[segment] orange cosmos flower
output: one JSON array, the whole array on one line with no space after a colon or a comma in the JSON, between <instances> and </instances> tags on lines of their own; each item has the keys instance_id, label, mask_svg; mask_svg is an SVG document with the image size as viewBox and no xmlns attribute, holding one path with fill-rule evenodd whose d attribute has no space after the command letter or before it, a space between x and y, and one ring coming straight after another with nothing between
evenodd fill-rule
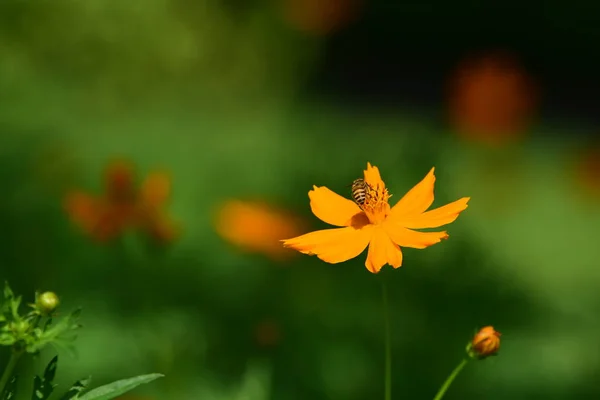
<instances>
[{"instance_id":1,"label":"orange cosmos flower","mask_svg":"<svg viewBox=\"0 0 600 400\"><path fill-rule=\"evenodd\" d=\"M136 222L139 228L146 232L151 238L160 243L170 243L180 234L181 230L180 226L176 224L166 211L166 206L170 200L171 192L171 180L168 174L161 172L156 172L148 175L141 185L138 196L137 207Z\"/></svg>"},{"instance_id":2,"label":"orange cosmos flower","mask_svg":"<svg viewBox=\"0 0 600 400\"><path fill-rule=\"evenodd\" d=\"M135 175L133 165L126 161L118 160L109 164L105 172L104 194L96 196L80 191L74 191L68 194L65 200L65 208L72 221L82 229L86 234L99 241L107 241L113 239L123 233L127 228L137 228L144 231L158 241L170 241L175 235L175 229L173 223L166 215L163 210L170 193L170 180L164 173L155 173L148 175L140 188L136 187Z\"/></svg>"},{"instance_id":3,"label":"orange cosmos flower","mask_svg":"<svg viewBox=\"0 0 600 400\"><path fill-rule=\"evenodd\" d=\"M217 232L221 237L245 251L262 253L277 261L281 260L294 253L280 246L279 241L281 237L297 235L301 233L303 225L300 219L285 211L263 202L259 202L235 200L229 200L223 204L217 212L215 225Z\"/></svg>"},{"instance_id":4,"label":"orange cosmos flower","mask_svg":"<svg viewBox=\"0 0 600 400\"><path fill-rule=\"evenodd\" d=\"M434 201L434 167L427 176L392 207L388 203L390 196L378 168L368 163L364 175L364 179L369 188L364 204L360 206L324 187L314 186L309 195L312 212L322 221L341 228L321 230L283 241L284 246L295 249L305 254L314 255L327 263L339 263L356 257L369 247L365 265L370 272L377 274L386 263L397 269L402 265L403 257L400 247L408 247L422 249L437 243L448 237L447 232L419 232L412 229L436 228L453 222L466 207L470 198L466 197L441 207L426 212Z\"/></svg>"}]
</instances>

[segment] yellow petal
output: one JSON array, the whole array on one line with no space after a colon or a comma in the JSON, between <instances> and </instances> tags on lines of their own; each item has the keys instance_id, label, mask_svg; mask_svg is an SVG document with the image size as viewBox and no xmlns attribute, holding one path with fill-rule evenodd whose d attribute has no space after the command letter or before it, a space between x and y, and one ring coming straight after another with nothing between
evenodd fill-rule
<instances>
[{"instance_id":1,"label":"yellow petal","mask_svg":"<svg viewBox=\"0 0 600 400\"><path fill-rule=\"evenodd\" d=\"M314 215L326 223L336 226L350 226L355 215L363 212L356 203L337 194L326 187L321 187L313 186L313 190L309 191L310 205Z\"/></svg>"},{"instance_id":2,"label":"yellow petal","mask_svg":"<svg viewBox=\"0 0 600 400\"><path fill-rule=\"evenodd\" d=\"M142 184L140 191L140 201L146 206L153 208L158 208L164 205L167 201L171 192L171 181L168 175L169 174L156 172L148 175Z\"/></svg>"},{"instance_id":3,"label":"yellow petal","mask_svg":"<svg viewBox=\"0 0 600 400\"><path fill-rule=\"evenodd\" d=\"M403 216L421 214L430 207L434 199L434 183L435 181L434 168L432 168L424 179L415 186L398 201L392 208L392 213L395 216Z\"/></svg>"},{"instance_id":4,"label":"yellow petal","mask_svg":"<svg viewBox=\"0 0 600 400\"><path fill-rule=\"evenodd\" d=\"M465 210L468 206L469 197L465 197L441 207L428 211L422 214L409 217L403 217L399 223L406 228L418 229L427 228L434 228L449 224L455 221L460 213Z\"/></svg>"},{"instance_id":5,"label":"yellow petal","mask_svg":"<svg viewBox=\"0 0 600 400\"><path fill-rule=\"evenodd\" d=\"M366 183L370 186L375 189L379 188L383 189L385 186L385 184L381 177L378 167L374 166L367 162L367 168L364 172L364 179Z\"/></svg>"},{"instance_id":6,"label":"yellow petal","mask_svg":"<svg viewBox=\"0 0 600 400\"><path fill-rule=\"evenodd\" d=\"M393 242L402 247L407 247L419 249L423 249L440 242L442 240L448 238L448 234L444 231L440 232L421 232L410 230L388 219L382 226Z\"/></svg>"},{"instance_id":7,"label":"yellow petal","mask_svg":"<svg viewBox=\"0 0 600 400\"><path fill-rule=\"evenodd\" d=\"M370 272L374 273L378 273L385 264L389 264L398 269L402 264L402 258L403 260L401 249L391 239L385 230L380 227L376 227L373 232L365 265Z\"/></svg>"},{"instance_id":8,"label":"yellow petal","mask_svg":"<svg viewBox=\"0 0 600 400\"><path fill-rule=\"evenodd\" d=\"M355 257L362 253L369 243L373 230L370 224L361 229L357 229L350 227L322 230L309 233L295 238L284 240L283 245L309 255L315 255L322 260L329 263L338 263L346 261Z\"/></svg>"}]
</instances>

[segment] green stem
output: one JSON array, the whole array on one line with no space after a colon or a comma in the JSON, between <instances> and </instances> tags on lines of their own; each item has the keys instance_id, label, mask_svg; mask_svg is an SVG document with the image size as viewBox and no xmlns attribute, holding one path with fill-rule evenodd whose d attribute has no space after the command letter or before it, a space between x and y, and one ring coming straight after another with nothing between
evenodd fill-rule
<instances>
[{"instance_id":1,"label":"green stem","mask_svg":"<svg viewBox=\"0 0 600 400\"><path fill-rule=\"evenodd\" d=\"M454 380L471 359L467 358L463 358L461 362L459 363L448 377L442 386L439 390L434 399L435 400L441 400L448 389L451 385Z\"/></svg>"},{"instance_id":2,"label":"green stem","mask_svg":"<svg viewBox=\"0 0 600 400\"><path fill-rule=\"evenodd\" d=\"M384 400L391 400L392 384L391 363L392 365L391 342L391 331L390 326L389 305L387 289L385 282L382 282L382 288L383 310L384 315L385 345L385 369L384 392Z\"/></svg>"},{"instance_id":3,"label":"green stem","mask_svg":"<svg viewBox=\"0 0 600 400\"><path fill-rule=\"evenodd\" d=\"M22 355L22 351L15 350L13 349L8 363L0 379L0 396L4 390L6 385L13 374L15 368L21 355Z\"/></svg>"}]
</instances>

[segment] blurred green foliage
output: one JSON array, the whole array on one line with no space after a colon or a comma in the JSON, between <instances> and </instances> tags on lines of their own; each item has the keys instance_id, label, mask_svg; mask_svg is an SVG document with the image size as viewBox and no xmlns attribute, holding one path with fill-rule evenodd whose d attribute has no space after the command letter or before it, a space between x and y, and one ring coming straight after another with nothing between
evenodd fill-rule
<instances>
[{"instance_id":1,"label":"blurred green foliage","mask_svg":"<svg viewBox=\"0 0 600 400\"><path fill-rule=\"evenodd\" d=\"M600 395L595 379L600 360L593 344L600 332L596 288L600 272L595 234L600 218L597 206L586 208L578 200L565 164L566 155L579 145L572 139L552 139L544 126L537 127L530 140L513 149L490 150L459 141L425 111L341 107L317 100L300 101L295 97L321 45L289 31L272 8L260 5L229 9L216 1L7 1L0 4L0 180L4 186L0 202L0 278L9 280L20 294L49 289L59 293L65 308L85 308L77 358L62 357L58 383L64 388L84 374L92 373L97 384L149 371L164 373L166 378L138 390L153 399L371 399L383 396L383 337L379 279L389 279L392 309L394 398L430 398L462 355L475 327L492 324L503 334L499 357L469 365L445 398L527 399L590 398ZM343 194L369 161L378 166L395 199L400 197L436 165L436 205L471 195L470 206L449 229L450 240L422 251L405 249L404 267L374 276L364 268L364 255L338 266L300 255L282 265L260 255L242 253L216 235L213 224L214 208L229 198L259 198L285 205L319 229L326 226L310 214L307 193L314 183ZM149 253L132 237L107 245L94 244L71 225L62 208L63 195L73 188L99 192L103 167L113 156L126 156L145 171L162 166L172 172L174 193L170 211L184 224L184 235L166 251ZM257 344L254 328L265 319L277 321L282 339L272 347ZM21 366L24 372L41 370L53 354L43 354L34 364Z\"/></svg>"}]
</instances>

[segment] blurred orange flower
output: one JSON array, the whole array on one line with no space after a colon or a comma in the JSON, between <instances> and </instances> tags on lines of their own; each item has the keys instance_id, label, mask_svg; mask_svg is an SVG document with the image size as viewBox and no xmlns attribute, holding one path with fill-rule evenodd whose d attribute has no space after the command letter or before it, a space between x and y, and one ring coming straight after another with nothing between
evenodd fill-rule
<instances>
[{"instance_id":1,"label":"blurred orange flower","mask_svg":"<svg viewBox=\"0 0 600 400\"><path fill-rule=\"evenodd\" d=\"M294 28L307 34L319 36L326 35L336 31L353 21L357 16L362 4L362 0L283 0L282 4L284 17L288 24Z\"/></svg>"},{"instance_id":2,"label":"blurred orange flower","mask_svg":"<svg viewBox=\"0 0 600 400\"><path fill-rule=\"evenodd\" d=\"M519 139L524 135L527 125L536 105L536 91L531 80L513 57L505 54L495 53L479 58L468 59L459 65L455 73L450 80L450 117L452 123L460 135L468 139L481 141L493 145L499 145Z\"/></svg>"},{"instance_id":3,"label":"blurred orange flower","mask_svg":"<svg viewBox=\"0 0 600 400\"><path fill-rule=\"evenodd\" d=\"M224 239L246 251L261 253L268 256L277 261L281 260L290 255L294 253L281 247L279 242L280 238L300 234L304 225L300 219L290 213L263 202L235 200L229 200L223 204L217 212L215 224L217 233Z\"/></svg>"},{"instance_id":4,"label":"blurred orange flower","mask_svg":"<svg viewBox=\"0 0 600 400\"><path fill-rule=\"evenodd\" d=\"M321 230L283 241L284 246L292 248L309 255L315 255L322 260L329 263L340 263L356 257L369 247L365 265L370 272L377 274L386 263L398 269L402 264L403 256L400 247L408 247L422 249L437 243L449 236L446 232L420 232L412 229L436 228L453 222L468 205L469 198L465 197L444 206L428 211L434 200L434 167L425 178L412 189L391 208L388 202L390 196L378 168L368 163L363 175L368 188L365 201L362 206L333 192L329 188L316 186L308 193L312 211L318 218L327 223L341 228Z\"/></svg>"},{"instance_id":5,"label":"blurred orange flower","mask_svg":"<svg viewBox=\"0 0 600 400\"><path fill-rule=\"evenodd\" d=\"M501 333L497 332L492 326L486 326L476 333L469 346L471 355L478 358L482 359L496 354L500 347L500 339Z\"/></svg>"},{"instance_id":6,"label":"blurred orange flower","mask_svg":"<svg viewBox=\"0 0 600 400\"><path fill-rule=\"evenodd\" d=\"M159 242L170 242L176 236L176 229L172 220L166 215L164 208L170 195L170 179L166 174L157 172L147 176L140 188L136 188L135 175L133 165L127 161L119 160L109 163L105 171L104 186L104 193L99 196L95 196L83 191L72 191L65 197L65 208L71 220L87 234L99 241L106 241L116 238L129 228L136 228L144 231Z\"/></svg>"}]
</instances>

